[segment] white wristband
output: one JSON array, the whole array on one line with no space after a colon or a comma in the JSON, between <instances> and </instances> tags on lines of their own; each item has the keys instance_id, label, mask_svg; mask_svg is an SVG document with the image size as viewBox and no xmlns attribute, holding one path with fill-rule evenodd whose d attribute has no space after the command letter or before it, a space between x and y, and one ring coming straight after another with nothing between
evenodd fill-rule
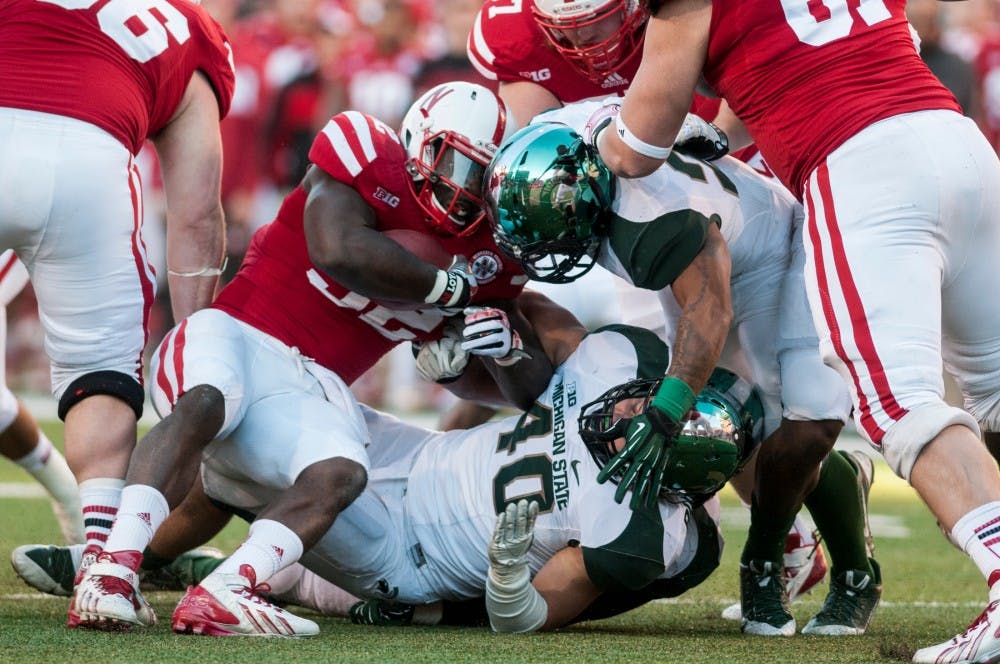
<instances>
[{"instance_id":1,"label":"white wristband","mask_svg":"<svg viewBox=\"0 0 1000 664\"><path fill-rule=\"evenodd\" d=\"M228 256L225 256L220 267L216 268L203 268L200 270L188 272L179 272L168 268L168 275L178 277L195 277L218 276L222 275L228 264Z\"/></svg>"},{"instance_id":2,"label":"white wristband","mask_svg":"<svg viewBox=\"0 0 1000 664\"><path fill-rule=\"evenodd\" d=\"M620 138L629 148L638 153L652 159L665 160L670 156L672 146L664 147L660 147L644 142L633 134L624 123L621 115L614 117L616 132Z\"/></svg>"},{"instance_id":3,"label":"white wristband","mask_svg":"<svg viewBox=\"0 0 1000 664\"><path fill-rule=\"evenodd\" d=\"M447 271L439 269L436 275L436 280L434 286L425 298L424 302L433 304L437 303L444 293L447 287L449 279Z\"/></svg>"}]
</instances>

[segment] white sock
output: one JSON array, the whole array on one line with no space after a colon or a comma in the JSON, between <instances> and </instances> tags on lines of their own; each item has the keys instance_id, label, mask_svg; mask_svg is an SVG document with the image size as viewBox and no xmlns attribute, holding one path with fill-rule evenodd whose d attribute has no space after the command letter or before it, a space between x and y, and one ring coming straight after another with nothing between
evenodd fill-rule
<instances>
[{"instance_id":1,"label":"white sock","mask_svg":"<svg viewBox=\"0 0 1000 664\"><path fill-rule=\"evenodd\" d=\"M972 559L986 579L990 587L989 596L991 602L1000 599L1000 538L1000 501L994 501L977 507L959 519L952 530L951 537Z\"/></svg>"},{"instance_id":2,"label":"white sock","mask_svg":"<svg viewBox=\"0 0 1000 664\"><path fill-rule=\"evenodd\" d=\"M211 576L218 574L241 574L242 565L248 565L254 569L256 583L264 582L279 571L298 561L303 552L303 546L299 537L289 528L277 521L266 519L258 519L251 524L247 538L241 546L217 568L212 572Z\"/></svg>"},{"instance_id":3,"label":"white sock","mask_svg":"<svg viewBox=\"0 0 1000 664\"><path fill-rule=\"evenodd\" d=\"M122 490L125 484L125 479L107 478L93 478L80 483L80 496L84 521L86 545L95 547L99 550L103 550L120 503Z\"/></svg>"},{"instance_id":4,"label":"white sock","mask_svg":"<svg viewBox=\"0 0 1000 664\"><path fill-rule=\"evenodd\" d=\"M32 475L46 490L52 497L54 510L67 544L82 543L85 539L79 488L75 478L64 457L52 444L43 432L39 431L39 440L33 451L14 462Z\"/></svg>"},{"instance_id":5,"label":"white sock","mask_svg":"<svg viewBox=\"0 0 1000 664\"><path fill-rule=\"evenodd\" d=\"M122 492L119 510L105 547L108 552L127 551L143 551L152 539L154 534L166 518L169 511L167 500L159 490L149 485L127 485Z\"/></svg>"}]
</instances>

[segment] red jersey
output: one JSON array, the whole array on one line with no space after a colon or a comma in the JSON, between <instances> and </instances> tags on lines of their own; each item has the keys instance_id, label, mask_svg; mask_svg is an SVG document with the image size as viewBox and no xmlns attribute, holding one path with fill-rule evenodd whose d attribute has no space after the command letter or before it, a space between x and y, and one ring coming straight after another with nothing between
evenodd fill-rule
<instances>
[{"instance_id":1,"label":"red jersey","mask_svg":"<svg viewBox=\"0 0 1000 664\"><path fill-rule=\"evenodd\" d=\"M807 177L828 154L865 127L887 117L928 109L947 109L962 112L956 100L923 63L915 49L904 12L906 0L867 0L863 2L796 0L713 0L705 79L744 122L770 166L793 193L800 196Z\"/></svg>"},{"instance_id":2,"label":"red jersey","mask_svg":"<svg viewBox=\"0 0 1000 664\"><path fill-rule=\"evenodd\" d=\"M140 4L127 0L94 0L89 3L78 0L5 0L0 7L0 106L57 114L82 120L106 130L136 154L147 137L157 134L172 117L195 70L204 73L216 91L221 117L227 113L233 93L234 79L229 46L221 27L200 7L185 0L145 0Z\"/></svg>"},{"instance_id":3,"label":"red jersey","mask_svg":"<svg viewBox=\"0 0 1000 664\"><path fill-rule=\"evenodd\" d=\"M437 337L444 318L436 308L394 311L340 285L311 264L302 226L306 193L300 186L285 198L275 221L257 231L236 278L221 292L213 306L273 336L337 373L349 385L395 345L405 340L425 340ZM407 155L395 132L379 120L352 110L333 117L316 137L309 153L310 161L337 180L354 188L375 212L378 230L407 229L420 231L437 240L449 253L467 256L480 286L473 301L515 298L527 280L516 263L505 258L495 246L489 224L481 224L478 232L467 238L441 237L430 231L411 188L406 167Z\"/></svg>"}]
</instances>

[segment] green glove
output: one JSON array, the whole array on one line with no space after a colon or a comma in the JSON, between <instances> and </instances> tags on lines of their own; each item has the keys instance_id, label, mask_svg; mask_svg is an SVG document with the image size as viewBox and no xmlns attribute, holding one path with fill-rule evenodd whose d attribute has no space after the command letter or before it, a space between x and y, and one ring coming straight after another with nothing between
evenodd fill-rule
<instances>
[{"instance_id":1,"label":"green glove","mask_svg":"<svg viewBox=\"0 0 1000 664\"><path fill-rule=\"evenodd\" d=\"M621 503L628 491L632 489L632 498L629 506L634 510L644 506L651 507L655 506L659 498L659 490L668 457L666 450L667 446L679 430L681 425L675 423L669 437L655 430L646 414L632 417L626 430L624 447L603 467L598 476L598 482L603 483L623 470L622 477L615 494L616 502Z\"/></svg>"}]
</instances>

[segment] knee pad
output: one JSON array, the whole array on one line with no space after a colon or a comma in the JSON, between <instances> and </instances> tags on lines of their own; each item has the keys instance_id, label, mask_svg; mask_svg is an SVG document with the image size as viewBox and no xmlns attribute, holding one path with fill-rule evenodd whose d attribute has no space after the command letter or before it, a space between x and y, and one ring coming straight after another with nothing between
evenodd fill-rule
<instances>
[{"instance_id":1,"label":"knee pad","mask_svg":"<svg viewBox=\"0 0 1000 664\"><path fill-rule=\"evenodd\" d=\"M58 408L58 417L64 421L67 414L71 408L84 399L100 394L111 396L119 399L126 403L133 411L138 419L142 417L144 402L144 391L142 387L135 379L122 373L114 371L99 371L86 374L72 381L63 394L59 401Z\"/></svg>"}]
</instances>

